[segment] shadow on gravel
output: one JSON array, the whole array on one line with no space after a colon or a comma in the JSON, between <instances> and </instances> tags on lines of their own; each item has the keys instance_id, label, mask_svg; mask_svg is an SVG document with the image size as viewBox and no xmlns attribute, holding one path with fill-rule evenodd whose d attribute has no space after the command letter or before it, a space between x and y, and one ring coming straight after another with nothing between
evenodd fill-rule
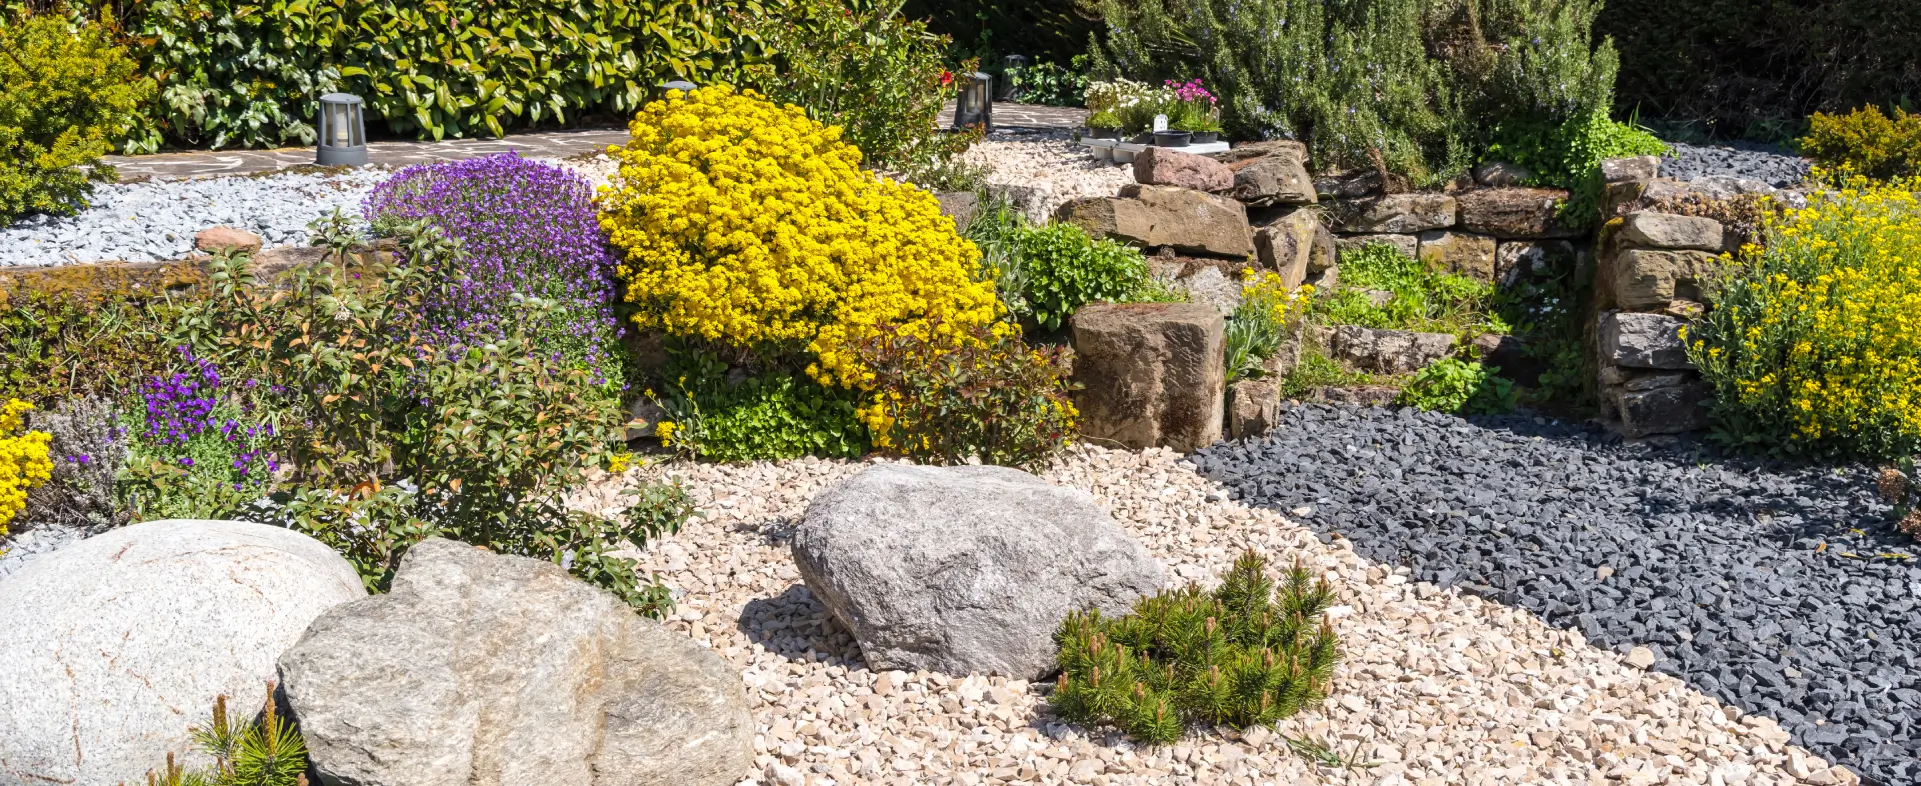
<instances>
[{"instance_id":1,"label":"shadow on gravel","mask_svg":"<svg viewBox=\"0 0 1921 786\"><path fill-rule=\"evenodd\" d=\"M802 584L795 583L777 597L755 599L746 604L737 623L738 628L753 642L792 661L807 663L824 662L853 669L866 669L865 661L850 634L832 619L831 612Z\"/></svg>"},{"instance_id":2,"label":"shadow on gravel","mask_svg":"<svg viewBox=\"0 0 1921 786\"><path fill-rule=\"evenodd\" d=\"M1214 445L1190 457L1204 474L1233 490L1246 502L1274 508L1330 537L1339 532L1375 562L1409 567L1417 578L1529 610L1554 625L1581 631L1594 644L1619 651L1645 645L1658 656L1652 669L1674 675L1720 701L1778 718L1799 743L1881 784L1921 784L1921 571L1914 541L1894 531L1890 505L1875 495L1872 468L1730 457L1698 439L1626 444L1586 425L1520 414L1465 421L1438 413L1299 406L1283 411L1278 427L1260 439Z\"/></svg>"}]
</instances>

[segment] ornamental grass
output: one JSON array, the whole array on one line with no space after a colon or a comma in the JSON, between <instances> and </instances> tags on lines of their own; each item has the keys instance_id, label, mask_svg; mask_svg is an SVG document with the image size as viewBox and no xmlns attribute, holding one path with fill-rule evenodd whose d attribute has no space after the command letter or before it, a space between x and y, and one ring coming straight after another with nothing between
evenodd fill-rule
<instances>
[{"instance_id":1,"label":"ornamental grass","mask_svg":"<svg viewBox=\"0 0 1921 786\"><path fill-rule=\"evenodd\" d=\"M853 350L856 343L889 325L925 337L929 332L956 333L995 322L1001 311L992 283L977 279L979 251L960 237L931 194L860 169L861 151L841 141L841 130L812 121L796 106L777 106L753 93L717 85L688 92L674 91L645 107L631 124L631 143L619 154L620 170L602 196L602 226L622 256L618 269L637 324L725 350L736 359L792 361L821 383L864 388L872 381Z\"/></svg>"},{"instance_id":2,"label":"ornamental grass","mask_svg":"<svg viewBox=\"0 0 1921 786\"><path fill-rule=\"evenodd\" d=\"M1716 391L1716 431L1724 440L1786 452L1823 456L1902 457L1921 449L1921 292L1921 202L1914 193L1921 183L1898 182L1883 186L1844 175L1837 191L1814 195L1809 206L1768 221L1766 249L1748 246L1727 278L1713 313L1686 333L1691 357Z\"/></svg>"}]
</instances>

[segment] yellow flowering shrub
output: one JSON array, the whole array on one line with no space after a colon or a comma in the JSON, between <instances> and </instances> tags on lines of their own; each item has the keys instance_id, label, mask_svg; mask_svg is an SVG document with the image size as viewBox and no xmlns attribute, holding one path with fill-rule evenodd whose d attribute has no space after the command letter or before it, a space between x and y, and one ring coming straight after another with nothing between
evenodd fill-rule
<instances>
[{"instance_id":1,"label":"yellow flowering shrub","mask_svg":"<svg viewBox=\"0 0 1921 786\"><path fill-rule=\"evenodd\" d=\"M841 141L841 130L810 121L798 107L776 105L751 93L717 85L668 96L645 107L631 124L632 141L619 155L619 172L602 195L602 225L625 258L619 268L639 325L724 346L781 354L804 351L811 361L807 372L824 383L863 388L870 382L852 347L887 325L921 336L932 330L953 333L995 322L1000 309L992 283L977 280L978 250L960 237L931 194L860 170L860 151Z\"/></svg>"},{"instance_id":2,"label":"yellow flowering shrub","mask_svg":"<svg viewBox=\"0 0 1921 786\"><path fill-rule=\"evenodd\" d=\"M1921 202L1913 193L1921 184L1900 182L1878 187L1859 177L1841 179L1838 190L1813 197L1810 205L1769 221L1767 248L1746 247L1709 316L1685 334L1691 355L1715 390L1718 431L1732 440L1821 455L1903 456L1921 449Z\"/></svg>"},{"instance_id":3,"label":"yellow flowering shrub","mask_svg":"<svg viewBox=\"0 0 1921 786\"><path fill-rule=\"evenodd\" d=\"M25 413L33 409L31 404L13 398L0 408L0 537L7 533L6 525L25 507L28 490L50 480L52 466L49 455L51 435L45 432L23 431Z\"/></svg>"}]
</instances>

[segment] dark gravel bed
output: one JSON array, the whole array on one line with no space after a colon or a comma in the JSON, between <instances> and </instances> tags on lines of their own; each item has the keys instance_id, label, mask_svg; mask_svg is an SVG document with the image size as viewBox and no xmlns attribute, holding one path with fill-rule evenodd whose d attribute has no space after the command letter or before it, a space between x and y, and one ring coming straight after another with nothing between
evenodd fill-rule
<instances>
[{"instance_id":1,"label":"dark gravel bed","mask_svg":"<svg viewBox=\"0 0 1921 786\"><path fill-rule=\"evenodd\" d=\"M1734 142L1721 145L1693 145L1670 142L1671 152L1661 160L1660 176L1686 180L1717 175L1759 180L1778 188L1792 187L1807 179L1811 165L1807 160L1777 147L1752 143Z\"/></svg>"},{"instance_id":2,"label":"dark gravel bed","mask_svg":"<svg viewBox=\"0 0 1921 786\"><path fill-rule=\"evenodd\" d=\"M1921 784L1921 571L1914 542L1896 532L1868 467L1814 467L1726 458L1705 442L1628 445L1591 426L1517 415L1467 420L1434 413L1301 405L1284 412L1279 427L1260 439L1214 445L1192 456L1200 470L1248 502L1280 510L1331 537L1338 532L1376 562L1409 566L1417 577L1528 609L1554 625L1581 630L1594 644L1621 652L1644 645L1658 656L1651 669L1675 675L1720 701L1777 718L1798 743L1880 784Z\"/></svg>"}]
</instances>

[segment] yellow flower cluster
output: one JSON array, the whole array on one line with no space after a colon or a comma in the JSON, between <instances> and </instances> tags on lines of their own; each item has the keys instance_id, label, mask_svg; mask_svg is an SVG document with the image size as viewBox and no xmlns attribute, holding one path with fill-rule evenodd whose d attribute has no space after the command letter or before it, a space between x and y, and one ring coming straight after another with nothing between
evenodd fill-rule
<instances>
[{"instance_id":1,"label":"yellow flower cluster","mask_svg":"<svg viewBox=\"0 0 1921 786\"><path fill-rule=\"evenodd\" d=\"M1291 313L1305 305L1307 297L1315 291L1313 285L1305 284L1288 288L1280 274L1270 271L1251 274L1242 281L1242 303L1268 311L1274 324L1285 324Z\"/></svg>"},{"instance_id":2,"label":"yellow flower cluster","mask_svg":"<svg viewBox=\"0 0 1921 786\"><path fill-rule=\"evenodd\" d=\"M6 525L25 507L28 490L50 480L52 464L49 457L50 433L23 430L25 413L33 409L31 404L18 400L10 400L0 410L0 535L7 533Z\"/></svg>"},{"instance_id":3,"label":"yellow flower cluster","mask_svg":"<svg viewBox=\"0 0 1921 786\"><path fill-rule=\"evenodd\" d=\"M814 360L808 373L824 383L863 387L870 381L851 348L886 324L914 333L959 331L994 322L1001 310L991 282L977 280L978 250L958 235L930 193L860 170L860 151L840 141L840 128L819 125L794 106L781 107L750 93L719 86L668 95L644 108L630 126L632 141L620 154L619 174L601 195L603 227L625 258L619 269L640 325L742 348L808 352Z\"/></svg>"},{"instance_id":4,"label":"yellow flower cluster","mask_svg":"<svg viewBox=\"0 0 1921 786\"><path fill-rule=\"evenodd\" d=\"M1749 247L1707 321L1687 334L1692 356L1716 387L1721 409L1740 430L1794 442L1817 451L1893 456L1921 449L1921 317L1921 201L1914 195L1921 182L1875 186L1859 178L1842 178L1839 190L1814 197L1807 209L1791 210L1770 224L1766 249Z\"/></svg>"}]
</instances>

